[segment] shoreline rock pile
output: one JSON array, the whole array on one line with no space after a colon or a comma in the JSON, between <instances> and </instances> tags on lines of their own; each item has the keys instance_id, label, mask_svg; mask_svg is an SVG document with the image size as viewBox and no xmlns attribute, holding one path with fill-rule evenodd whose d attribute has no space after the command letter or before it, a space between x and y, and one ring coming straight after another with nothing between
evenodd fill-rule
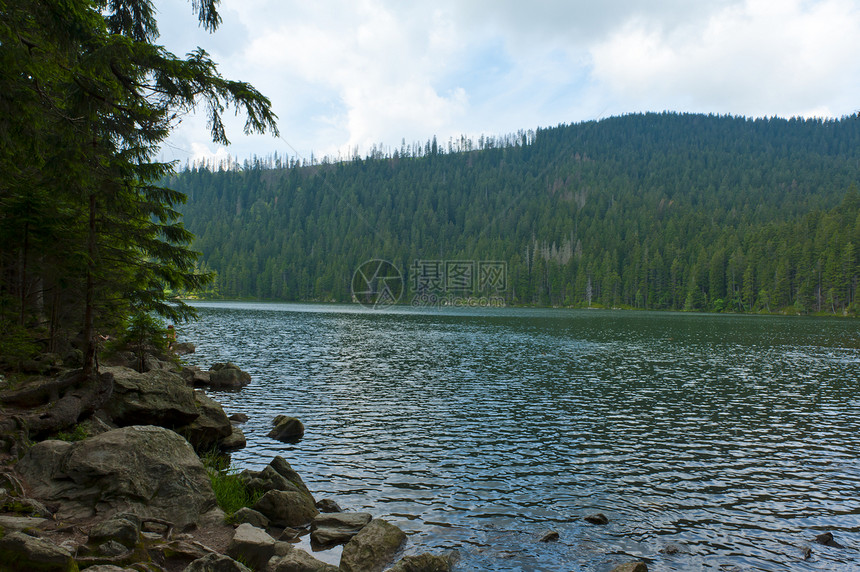
<instances>
[{"instance_id":1,"label":"shoreline rock pile","mask_svg":"<svg viewBox=\"0 0 860 572\"><path fill-rule=\"evenodd\" d=\"M260 570L276 572L299 571L382 571L400 555L407 536L398 527L365 513L344 512L330 498L317 502L302 479L284 458L277 456L261 471L244 470L237 477L256 500L251 507L238 510L226 520L200 456L211 451L226 453L246 446L239 424L248 418L239 413L231 421L219 403L199 388L242 389L251 377L233 364L217 364L208 371L193 367L179 367L174 361L146 355L142 373L132 368L134 356L119 356L99 369L99 382L111 388L98 407L77 417L85 438L75 441L49 439L30 444L25 426L15 435L2 435L7 462L0 472L0 530L0 570L202 572ZM28 415L38 415L41 407L47 412L69 384L61 380L73 374L61 371L56 373L61 382L37 380L37 385L0 392L7 428L15 425L25 407ZM439 572L452 569L448 556L404 557L391 570ZM323 550L343 544L340 567L323 562L294 544L296 539L310 533L312 547ZM293 417L278 416L273 438L294 442L305 432L302 423ZM182 352L193 352L193 346L185 345Z\"/></svg>"}]
</instances>

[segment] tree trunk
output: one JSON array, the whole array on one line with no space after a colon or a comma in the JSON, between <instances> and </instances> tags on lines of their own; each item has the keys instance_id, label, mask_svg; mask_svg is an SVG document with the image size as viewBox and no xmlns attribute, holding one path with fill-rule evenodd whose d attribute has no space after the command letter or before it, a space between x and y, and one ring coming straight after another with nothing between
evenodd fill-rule
<instances>
[{"instance_id":1,"label":"tree trunk","mask_svg":"<svg viewBox=\"0 0 860 572\"><path fill-rule=\"evenodd\" d=\"M86 379L93 375L95 358L96 346L94 339L93 322L95 252L96 214L96 198L93 192L89 197L89 221L87 247L88 258L87 263L84 322L83 326L84 350L83 374Z\"/></svg>"}]
</instances>

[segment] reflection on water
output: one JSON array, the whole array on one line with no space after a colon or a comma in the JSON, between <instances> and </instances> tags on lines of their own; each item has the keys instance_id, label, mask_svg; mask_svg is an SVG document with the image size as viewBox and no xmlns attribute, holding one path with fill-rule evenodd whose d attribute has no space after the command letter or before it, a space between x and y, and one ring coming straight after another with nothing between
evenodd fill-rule
<instances>
[{"instance_id":1,"label":"reflection on water","mask_svg":"<svg viewBox=\"0 0 860 572\"><path fill-rule=\"evenodd\" d=\"M458 549L461 570L609 570L615 563L644 559L652 570L849 570L860 566L860 419L857 414L860 359L857 322L851 320L543 310L368 311L350 306L199 304L201 322L185 326L181 335L199 345L190 361L207 367L216 361L233 361L251 373L254 382L239 393L217 393L227 412L243 411L252 417L245 427L249 448L233 455L236 465L260 468L275 454L283 455L302 475L317 498L332 497L341 505L388 519L409 533L409 553ZM272 417L281 413L297 416L307 425L305 439L290 446L266 437ZM830 530L846 550L810 544L812 537ZM589 526L581 517L599 511L611 518L608 526ZM561 534L559 543L536 542L550 528ZM670 556L659 551L671 543L682 551ZM812 546L812 558L803 560L803 549Z\"/></svg>"}]
</instances>

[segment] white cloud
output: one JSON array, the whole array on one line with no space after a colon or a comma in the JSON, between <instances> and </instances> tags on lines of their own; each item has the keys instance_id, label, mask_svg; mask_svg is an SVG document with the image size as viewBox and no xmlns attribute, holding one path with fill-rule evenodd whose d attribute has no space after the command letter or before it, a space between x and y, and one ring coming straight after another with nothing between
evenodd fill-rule
<instances>
[{"instance_id":1,"label":"white cloud","mask_svg":"<svg viewBox=\"0 0 860 572\"><path fill-rule=\"evenodd\" d=\"M658 106L662 109L684 108L699 111L714 111L753 115L798 115L808 112L847 113L845 97L858 97L856 78L860 68L854 56L858 47L857 34L860 30L860 13L853 3L838 1L803 3L793 0L751 0L743 5L728 7L696 25L680 26L669 34L643 21L632 21L592 48L593 76L614 101L623 102L633 110Z\"/></svg>"},{"instance_id":2,"label":"white cloud","mask_svg":"<svg viewBox=\"0 0 860 572\"><path fill-rule=\"evenodd\" d=\"M167 44L181 54L199 44L210 51L226 77L249 81L271 98L284 139L303 156L360 148L363 153L375 142L397 147L403 137L409 142L460 135L495 134L633 111L670 110L760 115L844 115L860 107L860 17L856 0L715 0L696 2L685 0L607 0L603 2L547 0L525 3L515 0L442 0L406 3L392 0L298 2L294 0L222 0L223 26L213 37L199 30L187 4L161 0L168 23L161 26ZM241 157L284 150L287 144L266 136L242 137L240 120L228 122L232 153ZM191 142L208 142L201 120L186 120L174 141L192 155Z\"/></svg>"}]
</instances>

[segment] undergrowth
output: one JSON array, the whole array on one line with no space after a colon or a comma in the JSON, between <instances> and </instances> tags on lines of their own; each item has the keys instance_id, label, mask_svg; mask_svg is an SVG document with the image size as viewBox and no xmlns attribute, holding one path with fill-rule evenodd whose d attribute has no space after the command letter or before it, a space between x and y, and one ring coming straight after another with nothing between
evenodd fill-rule
<instances>
[{"instance_id":1,"label":"undergrowth","mask_svg":"<svg viewBox=\"0 0 860 572\"><path fill-rule=\"evenodd\" d=\"M250 491L240 476L238 469L227 464L223 455L216 453L205 453L201 458L208 474L218 505L225 513L227 518L231 517L235 512L244 507L252 507L262 495L262 491Z\"/></svg>"}]
</instances>

